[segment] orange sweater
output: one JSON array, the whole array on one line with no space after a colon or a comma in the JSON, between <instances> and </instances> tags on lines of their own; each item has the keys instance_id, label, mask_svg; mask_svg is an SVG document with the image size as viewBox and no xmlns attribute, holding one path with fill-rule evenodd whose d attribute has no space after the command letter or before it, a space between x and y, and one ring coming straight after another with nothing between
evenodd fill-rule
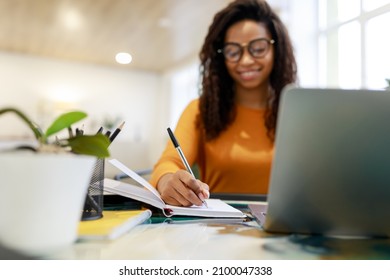
<instances>
[{"instance_id":1,"label":"orange sweater","mask_svg":"<svg viewBox=\"0 0 390 280\"><path fill-rule=\"evenodd\" d=\"M214 140L205 143L195 124L196 117L199 113L198 100L194 100L185 109L179 120L175 131L175 135L190 165L198 163L201 180L209 185L211 193L244 193L267 194L270 174L270 169L273 152L273 144L267 136L263 118L264 110L259 110L238 106L236 118L232 124ZM161 176L169 172L173 173L180 169L186 169L172 143L169 140L161 157L154 167L150 182L155 186Z\"/></svg>"}]
</instances>

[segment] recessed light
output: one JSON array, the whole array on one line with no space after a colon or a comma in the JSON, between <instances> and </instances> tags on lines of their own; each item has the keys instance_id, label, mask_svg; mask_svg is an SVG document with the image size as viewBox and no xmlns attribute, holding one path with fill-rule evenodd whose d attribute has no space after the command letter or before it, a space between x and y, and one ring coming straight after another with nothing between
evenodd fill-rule
<instances>
[{"instance_id":1,"label":"recessed light","mask_svg":"<svg viewBox=\"0 0 390 280\"><path fill-rule=\"evenodd\" d=\"M67 9L62 11L61 10L60 19L65 27L70 30L77 30L81 28L83 23L83 19L81 15L77 10L71 9Z\"/></svg>"},{"instance_id":2,"label":"recessed light","mask_svg":"<svg viewBox=\"0 0 390 280\"><path fill-rule=\"evenodd\" d=\"M117 53L115 58L117 62L117 63L122 64L127 64L131 63L132 59L132 57L129 53L121 52L119 53Z\"/></svg>"}]
</instances>

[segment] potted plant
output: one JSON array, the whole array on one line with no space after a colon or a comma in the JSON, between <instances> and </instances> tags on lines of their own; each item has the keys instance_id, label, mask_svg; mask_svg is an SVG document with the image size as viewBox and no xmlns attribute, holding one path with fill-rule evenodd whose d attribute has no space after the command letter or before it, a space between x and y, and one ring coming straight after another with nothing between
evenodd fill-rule
<instances>
[{"instance_id":1,"label":"potted plant","mask_svg":"<svg viewBox=\"0 0 390 280\"><path fill-rule=\"evenodd\" d=\"M45 254L73 243L77 237L77 230L89 184L93 167L97 159L109 156L108 147L110 142L103 134L89 135L78 133L65 138L60 138L56 136L60 131L67 129L71 130L71 126L88 116L83 112L75 111L64 114L57 118L48 128L45 132L21 111L15 108L0 109L0 115L7 113L14 113L33 131L38 144L30 147L24 146L20 149L0 152L0 159L1 181L0 188L0 243L4 246L24 253L28 255L40 255Z\"/></svg>"}]
</instances>

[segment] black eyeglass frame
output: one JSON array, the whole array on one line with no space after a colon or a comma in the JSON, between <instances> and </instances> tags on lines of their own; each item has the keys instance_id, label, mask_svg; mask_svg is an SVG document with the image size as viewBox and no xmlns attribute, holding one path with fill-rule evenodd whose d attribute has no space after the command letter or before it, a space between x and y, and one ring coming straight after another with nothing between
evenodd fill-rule
<instances>
[{"instance_id":1,"label":"black eyeglass frame","mask_svg":"<svg viewBox=\"0 0 390 280\"><path fill-rule=\"evenodd\" d=\"M250 55L254 58L261 58L265 57L268 52L269 52L270 46L275 44L276 41L273 39L261 38L257 38L245 44L241 44L232 42L225 43L223 47L223 48L217 50L217 52L223 55L226 61L232 62L236 62L240 61L244 52L244 48L247 48ZM254 42L258 42L259 41L263 41L268 43L267 48L267 50L259 56L252 54L253 50L251 46ZM233 45L239 47L239 54L238 58L234 60L228 59L227 58L224 52L226 47L230 45Z\"/></svg>"}]
</instances>

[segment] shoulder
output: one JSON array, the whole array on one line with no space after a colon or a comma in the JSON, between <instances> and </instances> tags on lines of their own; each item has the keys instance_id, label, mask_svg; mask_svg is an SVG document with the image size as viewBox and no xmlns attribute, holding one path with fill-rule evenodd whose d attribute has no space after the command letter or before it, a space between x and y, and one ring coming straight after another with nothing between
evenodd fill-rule
<instances>
[{"instance_id":1,"label":"shoulder","mask_svg":"<svg viewBox=\"0 0 390 280\"><path fill-rule=\"evenodd\" d=\"M183 122L186 123L194 121L197 117L199 113L199 100L197 99L193 99L195 100L190 101L184 108L181 114L179 119L179 123Z\"/></svg>"},{"instance_id":2,"label":"shoulder","mask_svg":"<svg viewBox=\"0 0 390 280\"><path fill-rule=\"evenodd\" d=\"M199 99L195 99L191 101L190 101L185 108L183 114L197 115L199 112Z\"/></svg>"},{"instance_id":3,"label":"shoulder","mask_svg":"<svg viewBox=\"0 0 390 280\"><path fill-rule=\"evenodd\" d=\"M191 101L190 102L187 106L187 109L192 110L197 110L198 112L199 108L199 99L197 99L199 98L195 99Z\"/></svg>"}]
</instances>

